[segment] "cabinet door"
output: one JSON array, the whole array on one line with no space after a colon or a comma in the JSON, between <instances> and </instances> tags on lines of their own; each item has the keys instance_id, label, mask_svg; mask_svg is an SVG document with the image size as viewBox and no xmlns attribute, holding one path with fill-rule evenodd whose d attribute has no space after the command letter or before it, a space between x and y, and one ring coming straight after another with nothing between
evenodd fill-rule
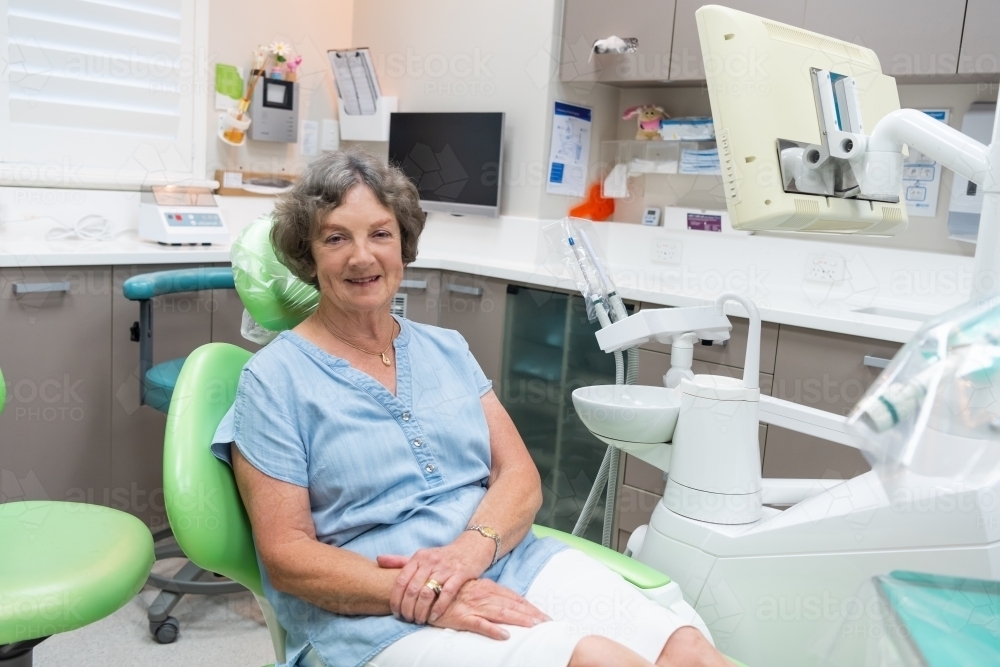
<instances>
[{"instance_id":1,"label":"cabinet door","mask_svg":"<svg viewBox=\"0 0 1000 667\"><path fill-rule=\"evenodd\" d=\"M112 353L111 376L113 399L111 406L112 435L111 440L111 464L112 484L128 501L127 507L118 507L144 520L153 530L165 527L166 521L162 487L162 449L166 415L150 407L139 405L139 343L131 341L129 328L139 319L139 303L124 298L122 291L123 282L133 275L179 268L175 266L119 266L114 268L114 291L112 301ZM213 298L213 290L174 294L156 298L153 302L153 340L154 364L185 356L201 345L211 342L213 313L220 308ZM237 309L228 306L230 314Z\"/></svg>"},{"instance_id":2,"label":"cabinet door","mask_svg":"<svg viewBox=\"0 0 1000 667\"><path fill-rule=\"evenodd\" d=\"M656 81L668 79L675 0L632 0L612 6L602 0L565 0L560 75L562 81ZM592 54L594 41L611 36L638 39L638 51L626 54Z\"/></svg>"},{"instance_id":3,"label":"cabinet door","mask_svg":"<svg viewBox=\"0 0 1000 667\"><path fill-rule=\"evenodd\" d=\"M967 4L958 69L959 74L977 74L996 75L1000 70L1000 3L996 0L968 0Z\"/></svg>"},{"instance_id":4,"label":"cabinet door","mask_svg":"<svg viewBox=\"0 0 1000 667\"><path fill-rule=\"evenodd\" d=\"M415 322L439 326L440 320L442 286L441 271L407 268L404 273L404 277L397 295L405 299L405 317Z\"/></svg>"},{"instance_id":5,"label":"cabinet door","mask_svg":"<svg viewBox=\"0 0 1000 667\"><path fill-rule=\"evenodd\" d=\"M901 344L781 325L779 335L772 396L845 416L881 372L881 368L865 365L865 356L888 359L895 355ZM768 427L764 464L764 477L803 478L849 478L868 470L869 466L858 450L773 426Z\"/></svg>"},{"instance_id":6,"label":"cabinet door","mask_svg":"<svg viewBox=\"0 0 1000 667\"><path fill-rule=\"evenodd\" d=\"M728 7L801 28L804 19L806 0L677 0L670 67L670 80L705 80L705 72L695 15L695 11L702 6L711 4Z\"/></svg>"},{"instance_id":7,"label":"cabinet door","mask_svg":"<svg viewBox=\"0 0 1000 667\"><path fill-rule=\"evenodd\" d=\"M804 27L811 31L873 49L878 57L883 73L895 76L939 75L956 73L965 12L966 0L840 0L833 2L826 0L807 0Z\"/></svg>"},{"instance_id":8,"label":"cabinet door","mask_svg":"<svg viewBox=\"0 0 1000 667\"><path fill-rule=\"evenodd\" d=\"M465 338L473 355L479 363L486 376L495 383L499 383L506 302L507 283L503 281L460 273L442 273L440 326L459 331Z\"/></svg>"},{"instance_id":9,"label":"cabinet door","mask_svg":"<svg viewBox=\"0 0 1000 667\"><path fill-rule=\"evenodd\" d=\"M110 366L111 272L109 267L59 268L0 269L0 364L7 386L7 406L0 418L0 502L43 499L111 504L110 410L111 396ZM21 285L50 291L22 293Z\"/></svg>"}]
</instances>

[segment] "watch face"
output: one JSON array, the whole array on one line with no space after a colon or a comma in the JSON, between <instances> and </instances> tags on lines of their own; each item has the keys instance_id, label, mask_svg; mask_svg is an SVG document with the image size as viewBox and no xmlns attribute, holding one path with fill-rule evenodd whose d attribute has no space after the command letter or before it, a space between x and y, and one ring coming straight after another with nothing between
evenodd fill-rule
<instances>
[{"instance_id":1,"label":"watch face","mask_svg":"<svg viewBox=\"0 0 1000 667\"><path fill-rule=\"evenodd\" d=\"M491 539L495 539L500 535L496 531L491 528L487 527L482 527L481 532L488 537L493 538Z\"/></svg>"}]
</instances>

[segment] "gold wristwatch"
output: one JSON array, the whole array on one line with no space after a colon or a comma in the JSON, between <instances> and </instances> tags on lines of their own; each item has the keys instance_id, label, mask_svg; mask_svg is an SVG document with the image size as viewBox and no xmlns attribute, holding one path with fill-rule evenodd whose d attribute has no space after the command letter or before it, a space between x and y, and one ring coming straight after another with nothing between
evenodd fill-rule
<instances>
[{"instance_id":1,"label":"gold wristwatch","mask_svg":"<svg viewBox=\"0 0 1000 667\"><path fill-rule=\"evenodd\" d=\"M490 566L495 565L500 556L501 550L501 539L499 533L495 530L489 527L477 524L468 526L466 530L476 531L485 537L492 539L495 543L495 552L494 557Z\"/></svg>"}]
</instances>

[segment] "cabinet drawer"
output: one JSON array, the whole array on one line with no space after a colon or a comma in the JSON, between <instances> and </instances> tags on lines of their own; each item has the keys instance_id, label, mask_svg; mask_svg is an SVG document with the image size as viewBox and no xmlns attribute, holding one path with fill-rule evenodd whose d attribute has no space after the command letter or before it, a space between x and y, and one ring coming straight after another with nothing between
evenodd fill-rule
<instances>
[{"instance_id":1,"label":"cabinet drawer","mask_svg":"<svg viewBox=\"0 0 1000 667\"><path fill-rule=\"evenodd\" d=\"M675 0L633 0L615 5L613 9L603 0L566 0L564 8L560 79L564 81L618 81L641 80L655 81L668 79ZM638 51L626 54L591 54L594 41L612 36L623 38L637 38Z\"/></svg>"},{"instance_id":2,"label":"cabinet drawer","mask_svg":"<svg viewBox=\"0 0 1000 667\"><path fill-rule=\"evenodd\" d=\"M622 485L617 499L618 517L617 529L630 533L640 526L648 523L657 504L662 496L634 488L627 485Z\"/></svg>"},{"instance_id":3,"label":"cabinet drawer","mask_svg":"<svg viewBox=\"0 0 1000 667\"><path fill-rule=\"evenodd\" d=\"M698 360L742 369L745 362L747 341L749 329L749 319L729 316L732 327L729 341L724 345L703 346L697 343L694 348L694 358ZM760 362L760 371L767 373L773 373L779 326L773 323L762 322L761 331ZM641 345L640 348L670 354L671 345L651 341ZM643 310L663 307L655 304L644 303L640 306Z\"/></svg>"},{"instance_id":4,"label":"cabinet drawer","mask_svg":"<svg viewBox=\"0 0 1000 667\"><path fill-rule=\"evenodd\" d=\"M0 269L0 364L8 390L6 410L0 417L0 469L3 473L2 498L7 501L34 499L82 501L107 505L111 503L110 418L112 396L110 330L112 282L110 267Z\"/></svg>"},{"instance_id":5,"label":"cabinet drawer","mask_svg":"<svg viewBox=\"0 0 1000 667\"><path fill-rule=\"evenodd\" d=\"M881 372L881 368L866 364L866 357L891 360L901 345L896 343L786 326L782 326L779 333L772 396L845 416ZM777 427L769 427L763 474L769 477L850 477L867 470L868 466L861 454L856 450Z\"/></svg>"},{"instance_id":6,"label":"cabinet drawer","mask_svg":"<svg viewBox=\"0 0 1000 667\"><path fill-rule=\"evenodd\" d=\"M678 0L676 9L673 40L671 49L670 80L705 80L705 72L695 16L695 11L702 6L710 4L728 7L797 27L802 27L806 4L806 0Z\"/></svg>"}]
</instances>

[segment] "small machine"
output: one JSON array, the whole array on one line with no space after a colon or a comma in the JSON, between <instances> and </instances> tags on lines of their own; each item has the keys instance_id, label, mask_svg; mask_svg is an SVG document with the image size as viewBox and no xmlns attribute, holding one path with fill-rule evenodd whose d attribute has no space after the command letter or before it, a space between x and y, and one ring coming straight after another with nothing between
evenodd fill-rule
<instances>
[{"instance_id":1,"label":"small machine","mask_svg":"<svg viewBox=\"0 0 1000 667\"><path fill-rule=\"evenodd\" d=\"M250 140L293 143L298 141L299 90L295 82L262 77L259 85L255 87L249 113L252 120L250 127Z\"/></svg>"},{"instance_id":2,"label":"small machine","mask_svg":"<svg viewBox=\"0 0 1000 667\"><path fill-rule=\"evenodd\" d=\"M140 198L138 235L140 239L174 246L224 244L230 242L230 235L221 211L211 190L207 188L172 186L152 187L151 192L142 192Z\"/></svg>"}]
</instances>

